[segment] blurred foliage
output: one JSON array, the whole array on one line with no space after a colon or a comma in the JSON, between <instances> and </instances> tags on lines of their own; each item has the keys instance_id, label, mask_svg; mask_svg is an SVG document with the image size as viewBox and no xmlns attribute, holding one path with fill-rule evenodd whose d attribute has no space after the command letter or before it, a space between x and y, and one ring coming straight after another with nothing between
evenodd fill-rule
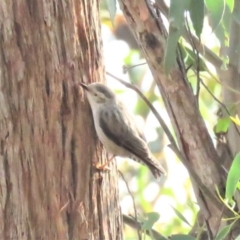
<instances>
[{"instance_id":1,"label":"blurred foliage","mask_svg":"<svg viewBox=\"0 0 240 240\"><path fill-rule=\"evenodd\" d=\"M115 80L107 78L108 84L112 86L125 102L142 121L142 130L146 135L151 150L167 170L168 176L156 182L147 168L132 161L118 160L118 167L122 171L134 197L139 219L143 221L143 231L152 227L165 236L172 236L172 239L179 240L196 239L186 235L195 223L198 209L189 177L185 169L167 146L168 142L161 128L144 101L131 90L125 88ZM188 0L182 1L170 0L170 19L175 19L170 23L168 43L165 59L165 67L167 71L175 64L177 43L179 39L180 49L186 68L190 67L186 74L195 94L199 93L199 108L214 142L215 133L227 132L230 121L228 115L217 120L217 112L219 105L216 99L221 100L221 88L215 68L202 55L197 53L181 36L187 22L192 33L197 35L203 43L222 59L225 69L228 62L225 49L229 42L229 25L232 17L240 22L240 14L233 13L233 0ZM137 86L157 109L171 130L172 129L169 118L166 113L161 96L157 89L154 81L137 43L117 5L116 14L114 18L114 27L111 23L110 16L113 20L112 12L107 12L108 7L106 0L101 2L103 32L105 59L107 71ZM134 215L133 205L126 188L120 178L119 182L122 213ZM239 156L232 167L232 175L228 177L233 187L229 188L227 199L231 199L236 189L239 185ZM124 230L124 239L137 239L137 231L125 225ZM218 238L226 235L232 227L232 222L224 229L219 231ZM199 83L200 78L206 87ZM198 69L199 79L196 73ZM189 15L184 14L187 10Z\"/></svg>"}]
</instances>

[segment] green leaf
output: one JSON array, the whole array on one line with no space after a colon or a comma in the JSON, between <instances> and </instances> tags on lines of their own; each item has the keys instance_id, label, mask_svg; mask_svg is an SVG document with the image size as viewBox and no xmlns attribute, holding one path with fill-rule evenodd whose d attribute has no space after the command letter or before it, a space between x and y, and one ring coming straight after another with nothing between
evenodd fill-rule
<instances>
[{"instance_id":1,"label":"green leaf","mask_svg":"<svg viewBox=\"0 0 240 240\"><path fill-rule=\"evenodd\" d=\"M216 27L215 32L214 30L216 36L220 42L220 43L222 47L226 46L226 41L227 37L226 32L222 23L221 23Z\"/></svg>"},{"instance_id":2,"label":"green leaf","mask_svg":"<svg viewBox=\"0 0 240 240\"><path fill-rule=\"evenodd\" d=\"M109 12L112 23L114 26L114 21L116 13L116 0L106 0L107 7Z\"/></svg>"},{"instance_id":3,"label":"green leaf","mask_svg":"<svg viewBox=\"0 0 240 240\"><path fill-rule=\"evenodd\" d=\"M224 118L219 118L216 126L215 131L217 133L223 133L227 132L228 129L231 122L230 118L228 117Z\"/></svg>"},{"instance_id":4,"label":"green leaf","mask_svg":"<svg viewBox=\"0 0 240 240\"><path fill-rule=\"evenodd\" d=\"M224 240L229 233L232 227L235 222L235 221L233 222L232 223L228 225L223 227L218 233L215 239L213 240Z\"/></svg>"},{"instance_id":5,"label":"green leaf","mask_svg":"<svg viewBox=\"0 0 240 240\"><path fill-rule=\"evenodd\" d=\"M180 234L174 234L176 235L171 235L171 238L169 239L174 240L197 240L193 237L188 235Z\"/></svg>"},{"instance_id":6,"label":"green leaf","mask_svg":"<svg viewBox=\"0 0 240 240\"><path fill-rule=\"evenodd\" d=\"M184 215L175 208L172 206L171 206L176 214L180 219L191 227L193 227L191 225L184 216Z\"/></svg>"},{"instance_id":7,"label":"green leaf","mask_svg":"<svg viewBox=\"0 0 240 240\"><path fill-rule=\"evenodd\" d=\"M240 191L240 182L238 182L237 186L237 190L238 188Z\"/></svg>"},{"instance_id":8,"label":"green leaf","mask_svg":"<svg viewBox=\"0 0 240 240\"><path fill-rule=\"evenodd\" d=\"M228 5L226 5L224 13L221 21L214 31L216 36L219 40L221 44L221 47L224 48L224 46L229 46L229 35L230 23L232 20L232 14L230 9ZM223 51L220 51L221 58L222 57L226 57L227 55L227 53Z\"/></svg>"},{"instance_id":9,"label":"green leaf","mask_svg":"<svg viewBox=\"0 0 240 240\"><path fill-rule=\"evenodd\" d=\"M190 4L189 9L191 20L193 24L193 26L197 36L200 38L200 36L202 32L204 16L204 0L191 0Z\"/></svg>"},{"instance_id":10,"label":"green leaf","mask_svg":"<svg viewBox=\"0 0 240 240\"><path fill-rule=\"evenodd\" d=\"M225 7L225 0L205 0L205 5L206 3L207 8L209 11L211 22L212 31L214 31L217 27L221 21L224 13Z\"/></svg>"},{"instance_id":11,"label":"green leaf","mask_svg":"<svg viewBox=\"0 0 240 240\"><path fill-rule=\"evenodd\" d=\"M150 230L151 230L155 222L157 222L159 220L160 216L157 212L149 212L151 213L147 213L147 219L145 220L143 220L143 222L141 226L141 228L143 231Z\"/></svg>"},{"instance_id":12,"label":"green leaf","mask_svg":"<svg viewBox=\"0 0 240 240\"><path fill-rule=\"evenodd\" d=\"M238 116L237 114L235 118L231 116L230 117L231 120L236 124L240 126L240 120Z\"/></svg>"},{"instance_id":13,"label":"green leaf","mask_svg":"<svg viewBox=\"0 0 240 240\"><path fill-rule=\"evenodd\" d=\"M175 64L176 62L176 52L178 41L184 29L184 14L186 10L187 10L189 6L190 0L180 0L182 1L176 0L172 0L170 1L169 20L169 34L167 42L167 48L165 53L164 62L164 68L166 73L168 74L171 69Z\"/></svg>"},{"instance_id":14,"label":"green leaf","mask_svg":"<svg viewBox=\"0 0 240 240\"><path fill-rule=\"evenodd\" d=\"M227 4L231 12L233 11L234 5L234 0L226 0L226 4Z\"/></svg>"},{"instance_id":15,"label":"green leaf","mask_svg":"<svg viewBox=\"0 0 240 240\"><path fill-rule=\"evenodd\" d=\"M230 202L234 194L238 184L240 177L240 153L238 153L235 157L230 168L227 179L226 186L225 198Z\"/></svg>"}]
</instances>

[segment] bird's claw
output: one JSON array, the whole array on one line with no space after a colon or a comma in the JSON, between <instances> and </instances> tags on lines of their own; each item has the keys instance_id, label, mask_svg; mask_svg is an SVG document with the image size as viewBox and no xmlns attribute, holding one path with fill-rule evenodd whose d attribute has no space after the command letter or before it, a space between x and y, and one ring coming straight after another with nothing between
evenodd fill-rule
<instances>
[{"instance_id":1,"label":"bird's claw","mask_svg":"<svg viewBox=\"0 0 240 240\"><path fill-rule=\"evenodd\" d=\"M102 164L100 162L96 162L94 163L94 167L99 170L104 170L102 171L108 170L109 172L110 169L107 165L111 162L112 162L115 156L112 156L106 163Z\"/></svg>"},{"instance_id":2,"label":"bird's claw","mask_svg":"<svg viewBox=\"0 0 240 240\"><path fill-rule=\"evenodd\" d=\"M105 163L106 164L102 164L99 162L95 163L94 162L94 167L99 170L105 171L108 170L109 172L110 168L107 166L109 162Z\"/></svg>"}]
</instances>

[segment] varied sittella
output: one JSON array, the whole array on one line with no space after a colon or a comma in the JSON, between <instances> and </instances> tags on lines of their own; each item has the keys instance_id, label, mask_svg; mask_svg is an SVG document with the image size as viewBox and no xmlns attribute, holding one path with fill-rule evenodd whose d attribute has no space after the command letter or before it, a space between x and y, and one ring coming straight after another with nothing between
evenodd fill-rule
<instances>
[{"instance_id":1,"label":"varied sittella","mask_svg":"<svg viewBox=\"0 0 240 240\"><path fill-rule=\"evenodd\" d=\"M117 97L111 89L104 85L99 83L95 83L88 85L81 83L80 84L85 91L86 91L88 100L90 104L93 116L95 128L98 136L103 145L107 151L107 152L116 156L124 157L132 159L138 162L147 166L153 174L155 178L159 178L163 173L165 176L165 171L151 153L142 135L137 127L133 116L129 112L123 104Z\"/></svg>"}]
</instances>

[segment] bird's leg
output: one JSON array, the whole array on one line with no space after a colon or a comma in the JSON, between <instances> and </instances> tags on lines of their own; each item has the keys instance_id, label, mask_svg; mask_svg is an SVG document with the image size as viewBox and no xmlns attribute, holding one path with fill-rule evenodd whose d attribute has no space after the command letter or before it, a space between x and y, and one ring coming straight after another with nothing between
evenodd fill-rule
<instances>
[{"instance_id":1,"label":"bird's leg","mask_svg":"<svg viewBox=\"0 0 240 240\"><path fill-rule=\"evenodd\" d=\"M113 161L115 157L114 155L112 156L111 157L107 162L103 164L99 163L99 162L95 164L95 167L99 170L110 170L109 166L108 168L107 165Z\"/></svg>"}]
</instances>

